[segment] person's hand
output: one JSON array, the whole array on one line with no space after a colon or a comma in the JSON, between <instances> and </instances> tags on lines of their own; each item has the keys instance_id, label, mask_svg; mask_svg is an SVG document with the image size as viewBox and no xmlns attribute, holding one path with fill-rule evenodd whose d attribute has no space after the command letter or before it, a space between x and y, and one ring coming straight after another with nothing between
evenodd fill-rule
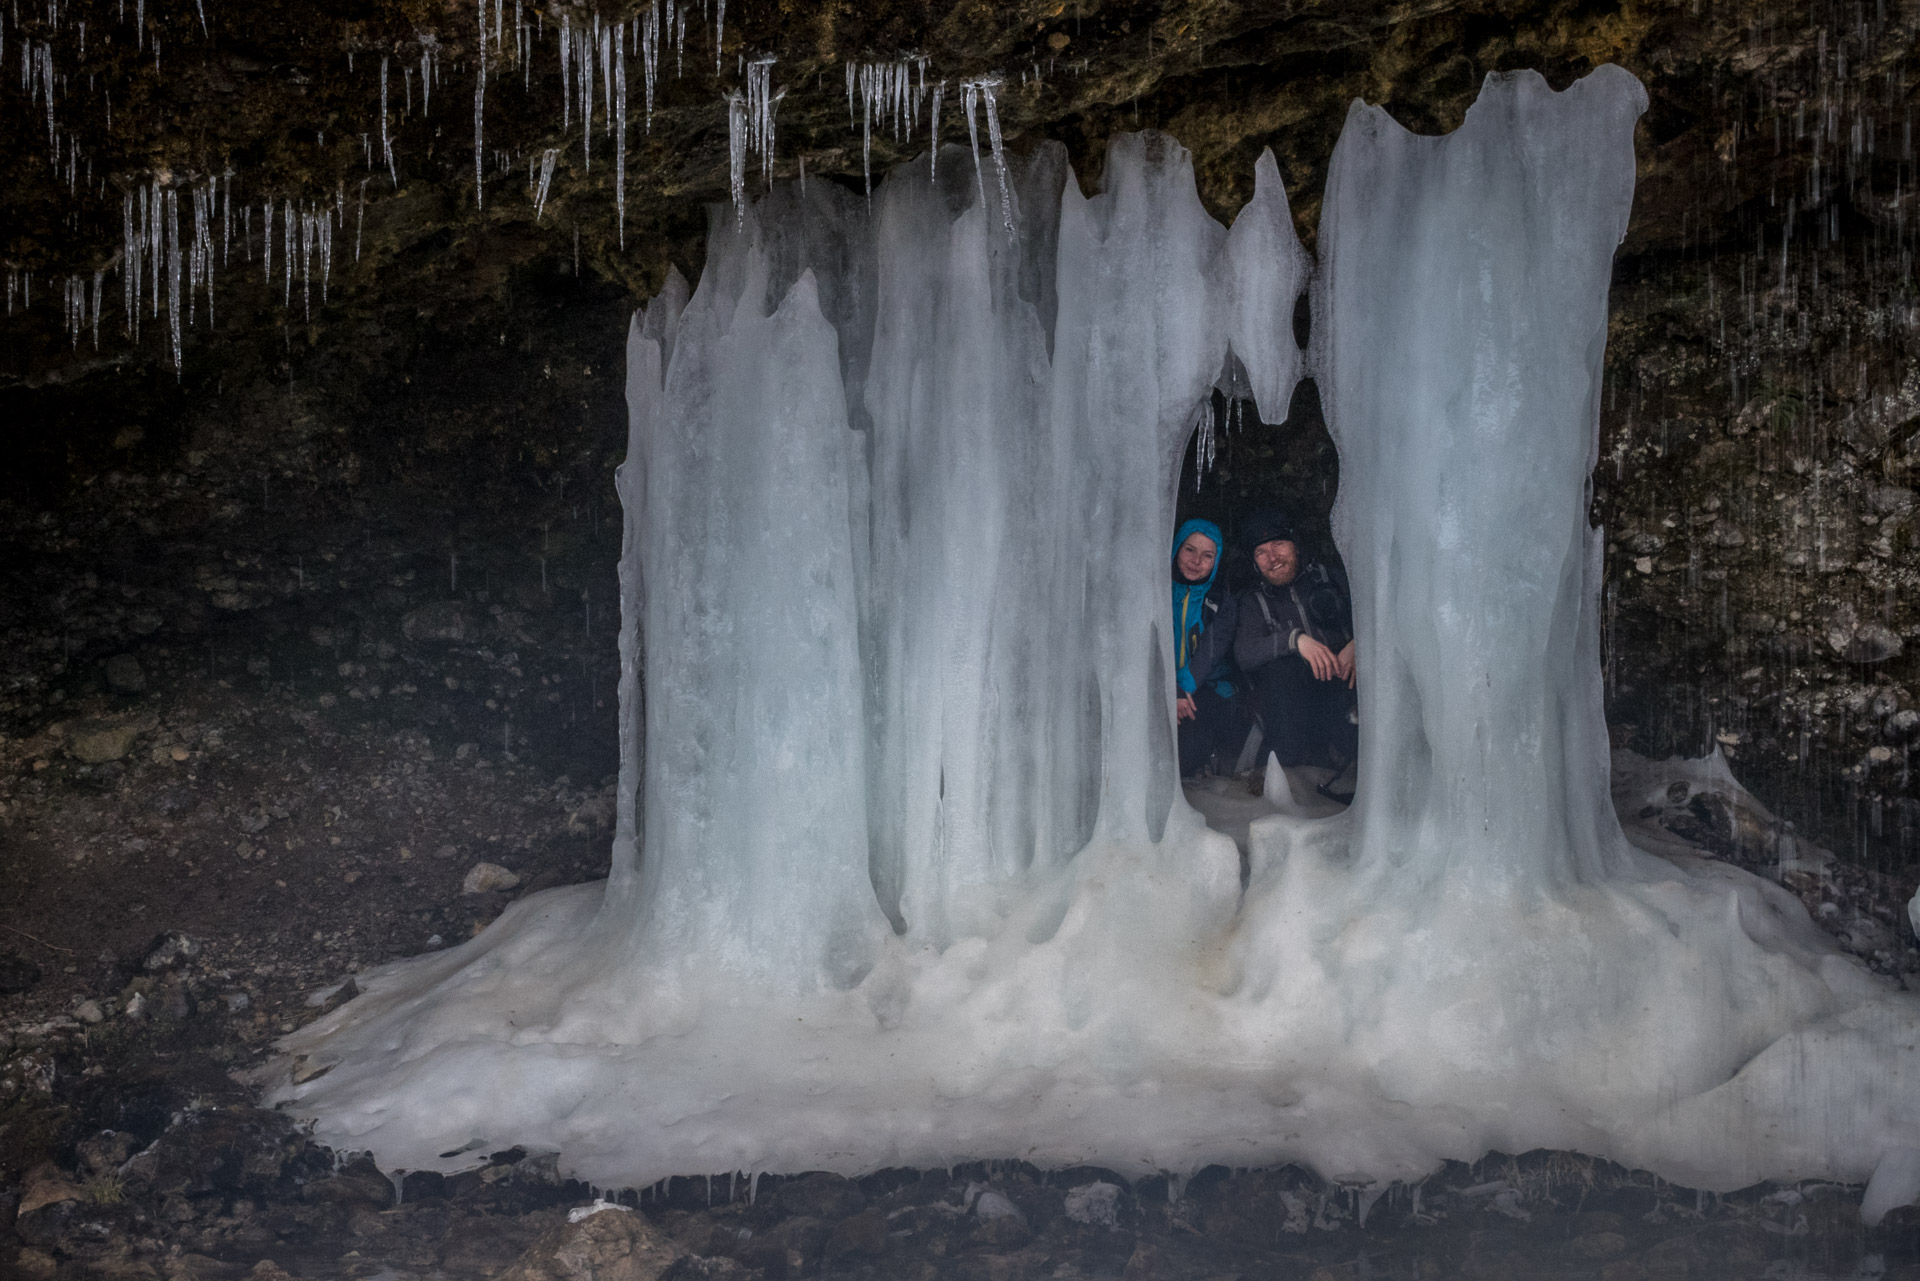
<instances>
[{"instance_id":1,"label":"person's hand","mask_svg":"<svg viewBox=\"0 0 1920 1281\"><path fill-rule=\"evenodd\" d=\"M1183 721L1197 718L1197 703L1192 695L1181 695L1178 699L1176 704L1178 720Z\"/></svg>"},{"instance_id":2,"label":"person's hand","mask_svg":"<svg viewBox=\"0 0 1920 1281\"><path fill-rule=\"evenodd\" d=\"M1303 633L1298 640L1298 653L1309 665L1315 678L1321 680L1331 680L1346 674L1339 670L1339 660L1331 649L1311 636Z\"/></svg>"},{"instance_id":3,"label":"person's hand","mask_svg":"<svg viewBox=\"0 0 1920 1281\"><path fill-rule=\"evenodd\" d=\"M1336 654L1336 673L1347 681L1350 688L1354 687L1356 682L1355 643L1351 640Z\"/></svg>"}]
</instances>

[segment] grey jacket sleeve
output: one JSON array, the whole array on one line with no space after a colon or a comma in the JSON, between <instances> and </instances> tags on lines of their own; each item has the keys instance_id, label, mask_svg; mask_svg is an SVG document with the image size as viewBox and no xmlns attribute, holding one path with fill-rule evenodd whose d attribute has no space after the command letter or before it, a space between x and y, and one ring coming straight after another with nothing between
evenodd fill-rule
<instances>
[{"instance_id":1,"label":"grey jacket sleeve","mask_svg":"<svg viewBox=\"0 0 1920 1281\"><path fill-rule=\"evenodd\" d=\"M1293 625L1292 611L1274 612L1271 624L1256 587L1248 590L1239 597L1237 626L1235 630L1233 649L1235 659L1243 672L1251 673L1282 657L1297 654L1300 629Z\"/></svg>"}]
</instances>

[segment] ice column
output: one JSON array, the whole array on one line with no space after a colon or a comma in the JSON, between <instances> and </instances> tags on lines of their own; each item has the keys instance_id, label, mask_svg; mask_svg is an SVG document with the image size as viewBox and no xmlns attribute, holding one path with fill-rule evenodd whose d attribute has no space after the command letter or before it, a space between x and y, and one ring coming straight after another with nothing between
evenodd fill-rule
<instances>
[{"instance_id":1,"label":"ice column","mask_svg":"<svg viewBox=\"0 0 1920 1281\"><path fill-rule=\"evenodd\" d=\"M1170 687L1173 654L1163 606L1166 529L1171 529L1177 461L1227 352L1216 274L1226 231L1207 214L1196 193L1189 153L1163 134L1116 136L1109 148L1104 192L1089 200L1069 184L1059 218L1058 316L1055 328L1051 393L1052 449L1061 469L1075 471L1050 554L1062 577L1048 586L1053 644L1085 652L1095 674L1099 716L1100 799L1095 834L1115 843L1158 842L1178 794ZM1084 714L1072 689L1057 686L1047 694L1050 723L1065 724Z\"/></svg>"},{"instance_id":2,"label":"ice column","mask_svg":"<svg viewBox=\"0 0 1920 1281\"><path fill-rule=\"evenodd\" d=\"M1325 275L1315 327L1328 422L1341 454L1341 487L1333 524L1353 580L1361 678L1362 790L1356 805L1355 856L1413 894L1445 880L1453 894L1562 884L1626 869L1625 843L1605 803L1607 762L1591 607L1599 567L1587 518L1613 252L1626 230L1634 181L1633 127L1647 96L1632 75L1608 65L1556 95L1536 72L1490 77L1459 130L1439 138L1411 135L1380 108L1354 105L1331 163L1322 232Z\"/></svg>"},{"instance_id":3,"label":"ice column","mask_svg":"<svg viewBox=\"0 0 1920 1281\"><path fill-rule=\"evenodd\" d=\"M670 973L682 968L746 977L779 990L850 985L864 974L886 926L870 890L867 853L864 718L849 510L850 443L838 342L810 270L786 288L755 209L740 218L716 217L710 229L710 267L678 322L670 364L656 402L642 367L630 384L641 472L623 482L629 494L642 491L646 726L645 851L631 899L617 887L606 910L619 915L624 901L643 905L627 924L636 952Z\"/></svg>"},{"instance_id":4,"label":"ice column","mask_svg":"<svg viewBox=\"0 0 1920 1281\"><path fill-rule=\"evenodd\" d=\"M1060 648L1051 615L1054 533L1078 476L1047 448L1048 340L1054 317L1055 225L1067 169L1063 149L1048 144L1023 166L1017 183L1034 235L1007 237L999 208L974 200L975 182L963 166L949 162L937 184L921 173L931 156L887 178L874 200L879 307L866 400L871 416L871 571L867 587L870 687L874 692L871 786L874 880L885 910L914 937L943 945L957 937L990 934L1023 875L1060 862L1086 839L1091 822L1092 697L1082 650ZM1072 683L1074 717L1055 725L1044 714L1056 679Z\"/></svg>"}]
</instances>

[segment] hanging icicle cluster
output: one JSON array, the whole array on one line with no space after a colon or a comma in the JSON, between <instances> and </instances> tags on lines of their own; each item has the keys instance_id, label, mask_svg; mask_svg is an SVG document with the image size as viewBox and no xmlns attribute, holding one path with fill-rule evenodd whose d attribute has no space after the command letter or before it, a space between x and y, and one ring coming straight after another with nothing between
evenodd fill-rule
<instances>
[{"instance_id":1,"label":"hanging icicle cluster","mask_svg":"<svg viewBox=\"0 0 1920 1281\"><path fill-rule=\"evenodd\" d=\"M920 108L930 95L926 78L927 58L915 55L888 62L847 63L844 68L850 125L862 128L863 172L867 193L871 196L871 146L874 125L891 126L897 143L911 137L917 131ZM932 87L933 123L930 140L937 149L938 104L945 85L938 82ZM853 104L857 90L860 102L860 113L856 117Z\"/></svg>"},{"instance_id":2,"label":"hanging icicle cluster","mask_svg":"<svg viewBox=\"0 0 1920 1281\"><path fill-rule=\"evenodd\" d=\"M986 192L981 168L975 112L977 104L984 104L991 154L996 171L1004 226L1009 233L1015 231L1015 216L1001 130L997 114L996 93L1002 83L998 78L988 77L963 82L961 86L963 112L966 118L982 205L986 204Z\"/></svg>"}]
</instances>

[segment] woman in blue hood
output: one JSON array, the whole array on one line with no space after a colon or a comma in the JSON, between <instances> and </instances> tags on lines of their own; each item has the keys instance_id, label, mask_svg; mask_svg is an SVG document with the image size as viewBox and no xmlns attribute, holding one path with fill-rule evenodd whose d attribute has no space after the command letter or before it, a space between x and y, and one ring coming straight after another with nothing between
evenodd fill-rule
<instances>
[{"instance_id":1,"label":"woman in blue hood","mask_svg":"<svg viewBox=\"0 0 1920 1281\"><path fill-rule=\"evenodd\" d=\"M1231 679L1231 655L1235 630L1235 601L1223 588L1216 592L1224 537L1216 523L1194 518L1183 523L1174 536L1172 552L1172 604L1177 672L1180 770L1183 776L1199 774L1215 759L1236 751L1247 727L1234 700L1235 689Z\"/></svg>"}]
</instances>

